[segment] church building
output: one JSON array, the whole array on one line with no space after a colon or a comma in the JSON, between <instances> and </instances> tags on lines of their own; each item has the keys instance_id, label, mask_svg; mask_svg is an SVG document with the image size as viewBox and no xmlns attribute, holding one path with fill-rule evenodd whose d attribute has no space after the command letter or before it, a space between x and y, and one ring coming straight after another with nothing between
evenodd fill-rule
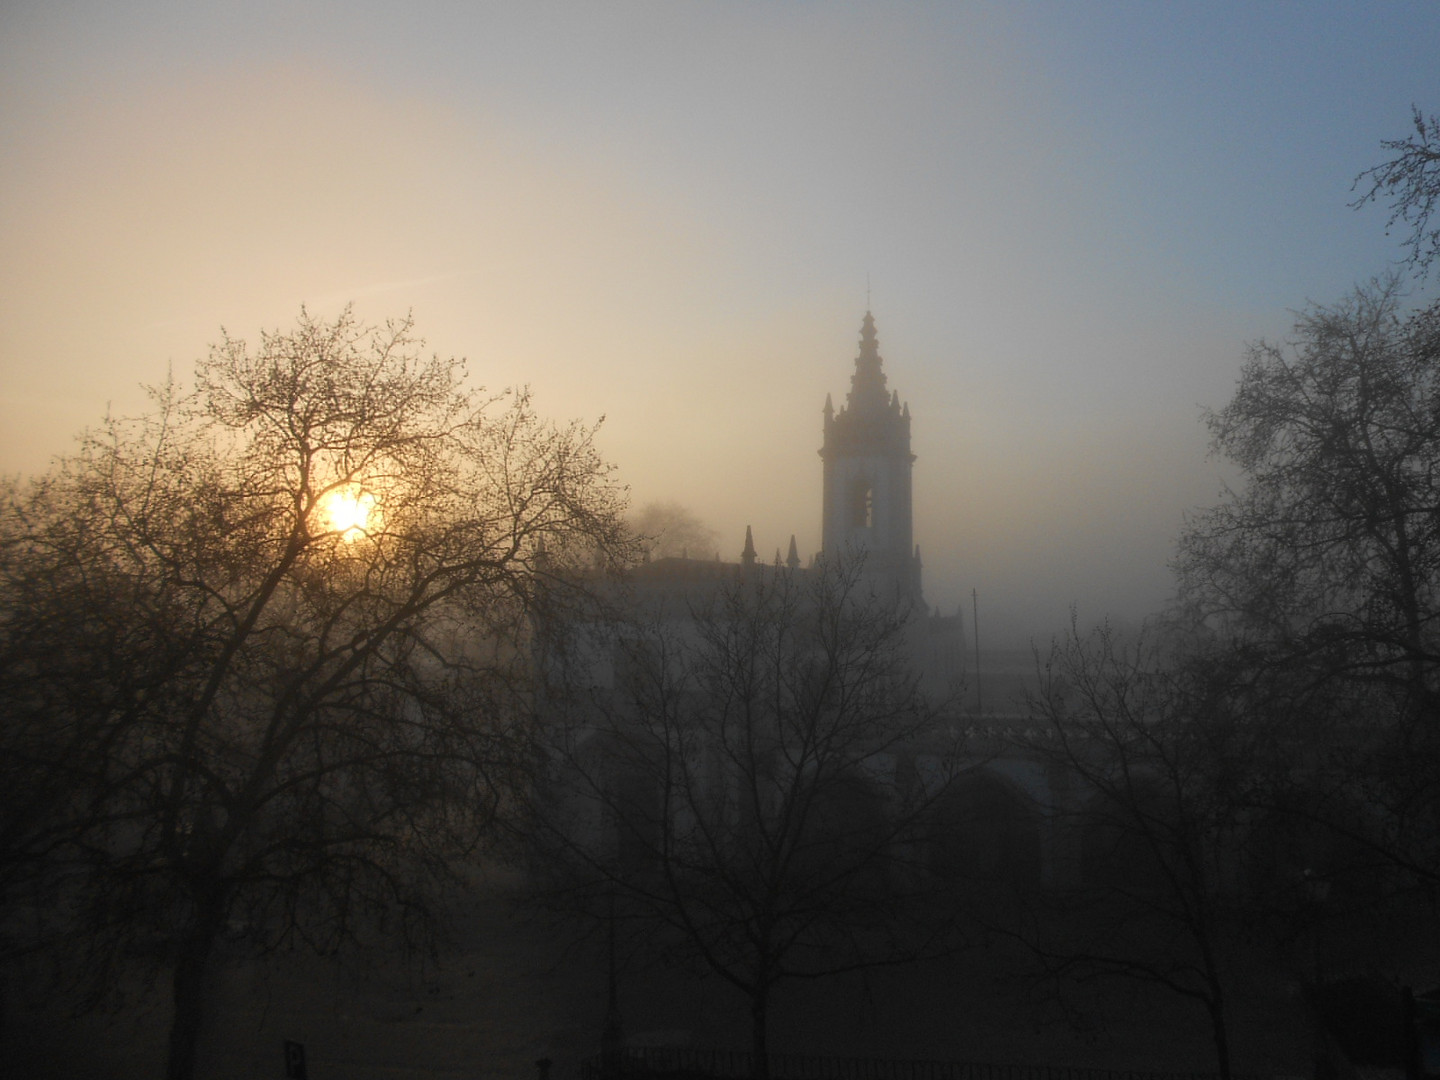
<instances>
[{"instance_id":1,"label":"church building","mask_svg":"<svg viewBox=\"0 0 1440 1080\"><path fill-rule=\"evenodd\" d=\"M867 311L862 325L860 347L845 404L837 413L828 394L824 410L823 445L819 452L823 462L822 553L832 555L847 552L863 553L868 572L892 582L902 597L923 604L918 548L913 547L912 467L916 457L910 450L911 418L908 403L902 406L897 390L888 392L873 316Z\"/></svg>"},{"instance_id":2,"label":"church building","mask_svg":"<svg viewBox=\"0 0 1440 1080\"><path fill-rule=\"evenodd\" d=\"M920 552L914 542L912 469L916 459L911 450L911 412L896 390L888 388L873 315L867 310L861 326L859 348L845 401L837 411L829 394L823 410L822 473L822 550L810 559L863 558L864 571L878 589L912 606L912 658L931 696L949 695L964 679L964 633L961 615L944 616L930 611L924 600ZM671 556L646 563L635 570L631 582L643 603L680 610L671 600L691 601L760 566L753 536L748 525L739 564ZM805 572L793 533L783 565L792 572Z\"/></svg>"}]
</instances>

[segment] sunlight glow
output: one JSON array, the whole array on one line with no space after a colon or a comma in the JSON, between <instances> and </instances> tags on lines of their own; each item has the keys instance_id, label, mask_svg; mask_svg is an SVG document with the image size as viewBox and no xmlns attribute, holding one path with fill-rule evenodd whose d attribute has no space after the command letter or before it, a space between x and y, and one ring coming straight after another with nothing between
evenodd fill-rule
<instances>
[{"instance_id":1,"label":"sunlight glow","mask_svg":"<svg viewBox=\"0 0 1440 1080\"><path fill-rule=\"evenodd\" d=\"M354 484L332 490L322 497L319 508L320 515L328 530L339 532L345 542L354 542L379 527L380 521L377 496Z\"/></svg>"}]
</instances>

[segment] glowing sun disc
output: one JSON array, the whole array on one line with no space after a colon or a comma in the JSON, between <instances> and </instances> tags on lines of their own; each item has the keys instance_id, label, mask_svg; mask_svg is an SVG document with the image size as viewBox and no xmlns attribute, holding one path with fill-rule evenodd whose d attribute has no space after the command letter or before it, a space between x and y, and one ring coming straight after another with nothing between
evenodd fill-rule
<instances>
[{"instance_id":1,"label":"glowing sun disc","mask_svg":"<svg viewBox=\"0 0 1440 1080\"><path fill-rule=\"evenodd\" d=\"M328 530L340 533L343 540L353 543L378 525L377 497L354 484L328 493L321 499L320 512Z\"/></svg>"}]
</instances>

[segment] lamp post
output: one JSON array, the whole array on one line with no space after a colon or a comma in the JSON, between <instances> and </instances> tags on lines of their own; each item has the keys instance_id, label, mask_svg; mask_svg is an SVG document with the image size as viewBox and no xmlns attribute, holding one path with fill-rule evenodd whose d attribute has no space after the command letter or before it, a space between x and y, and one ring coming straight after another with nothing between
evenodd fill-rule
<instances>
[{"instance_id":1,"label":"lamp post","mask_svg":"<svg viewBox=\"0 0 1440 1080\"><path fill-rule=\"evenodd\" d=\"M1322 977L1322 942L1324 909L1331 887L1331 882L1311 868L1307 866L1302 873L1304 891L1311 913L1312 975L1314 986L1319 987Z\"/></svg>"},{"instance_id":2,"label":"lamp post","mask_svg":"<svg viewBox=\"0 0 1440 1080\"><path fill-rule=\"evenodd\" d=\"M607 1007L601 1039L602 1073L605 1080L614 1080L622 1075L623 1065L624 1034L618 999L615 926L615 891L612 883L608 897L607 958Z\"/></svg>"}]
</instances>

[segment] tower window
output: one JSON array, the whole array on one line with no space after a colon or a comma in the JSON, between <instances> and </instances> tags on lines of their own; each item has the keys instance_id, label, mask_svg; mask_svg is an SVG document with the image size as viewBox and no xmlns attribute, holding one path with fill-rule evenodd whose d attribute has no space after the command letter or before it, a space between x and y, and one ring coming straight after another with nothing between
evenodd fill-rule
<instances>
[{"instance_id":1,"label":"tower window","mask_svg":"<svg viewBox=\"0 0 1440 1080\"><path fill-rule=\"evenodd\" d=\"M868 479L860 479L855 482L851 494L851 504L850 525L854 528L869 528L873 526L873 486Z\"/></svg>"}]
</instances>

